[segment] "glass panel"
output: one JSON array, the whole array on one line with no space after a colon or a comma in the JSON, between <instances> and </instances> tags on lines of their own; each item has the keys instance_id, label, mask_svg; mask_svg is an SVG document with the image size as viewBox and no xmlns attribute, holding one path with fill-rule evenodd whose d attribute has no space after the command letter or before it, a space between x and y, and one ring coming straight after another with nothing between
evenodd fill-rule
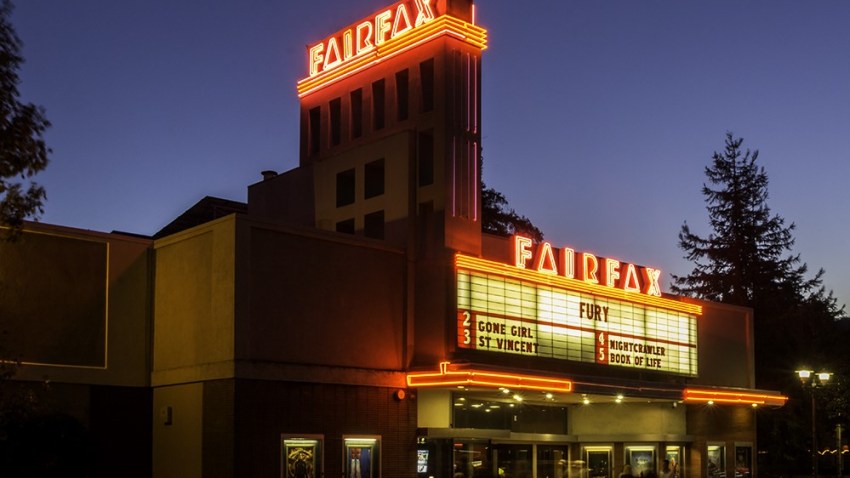
<instances>
[{"instance_id":1,"label":"glass panel","mask_svg":"<svg viewBox=\"0 0 850 478\"><path fill-rule=\"evenodd\" d=\"M456 440L453 445L453 473L452 478L475 478L479 477L492 476L492 465L489 459L490 446L489 441L483 440Z\"/></svg>"},{"instance_id":2,"label":"glass panel","mask_svg":"<svg viewBox=\"0 0 850 478\"><path fill-rule=\"evenodd\" d=\"M587 471L586 475L590 478L610 478L611 474L611 461L610 457L611 453L610 447L606 447L602 448L586 448L586 463ZM576 476L582 477L586 476L582 473Z\"/></svg>"},{"instance_id":3,"label":"glass panel","mask_svg":"<svg viewBox=\"0 0 850 478\"><path fill-rule=\"evenodd\" d=\"M539 478L569 478L568 453L567 446L537 445L537 469L536 476Z\"/></svg>"},{"instance_id":4,"label":"glass panel","mask_svg":"<svg viewBox=\"0 0 850 478\"><path fill-rule=\"evenodd\" d=\"M638 477L647 475L650 471L655 472L656 470L655 457L655 447L639 446L633 446L631 447L626 447L627 455L627 463L631 465L633 476Z\"/></svg>"},{"instance_id":5,"label":"glass panel","mask_svg":"<svg viewBox=\"0 0 850 478\"><path fill-rule=\"evenodd\" d=\"M751 478L752 462L752 447L748 446L736 446L736 457L735 472L736 478Z\"/></svg>"},{"instance_id":6,"label":"glass panel","mask_svg":"<svg viewBox=\"0 0 850 478\"><path fill-rule=\"evenodd\" d=\"M684 469L681 463L681 459L684 455L680 446L667 446L665 452L665 459L662 467L661 478L680 478L680 470Z\"/></svg>"},{"instance_id":7,"label":"glass panel","mask_svg":"<svg viewBox=\"0 0 850 478\"><path fill-rule=\"evenodd\" d=\"M532 478L532 460L533 454L531 445L494 445L493 455L498 478Z\"/></svg>"},{"instance_id":8,"label":"glass panel","mask_svg":"<svg viewBox=\"0 0 850 478\"><path fill-rule=\"evenodd\" d=\"M707 472L709 478L726 478L725 453L725 446L721 445L708 445L707 452Z\"/></svg>"}]
</instances>

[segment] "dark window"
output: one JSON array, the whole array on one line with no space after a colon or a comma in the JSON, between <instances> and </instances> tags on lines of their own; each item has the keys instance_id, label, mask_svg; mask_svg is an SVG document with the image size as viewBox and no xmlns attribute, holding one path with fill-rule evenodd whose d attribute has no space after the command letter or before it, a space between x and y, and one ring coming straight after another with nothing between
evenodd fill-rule
<instances>
[{"instance_id":1,"label":"dark window","mask_svg":"<svg viewBox=\"0 0 850 478\"><path fill-rule=\"evenodd\" d=\"M422 112L428 112L433 110L434 106L434 59L430 59L421 63L420 64L421 91L422 97L421 108Z\"/></svg>"},{"instance_id":2,"label":"dark window","mask_svg":"<svg viewBox=\"0 0 850 478\"><path fill-rule=\"evenodd\" d=\"M309 154L312 155L318 153L320 148L320 126L321 112L320 107L314 107L309 112Z\"/></svg>"},{"instance_id":3,"label":"dark window","mask_svg":"<svg viewBox=\"0 0 850 478\"><path fill-rule=\"evenodd\" d=\"M354 202L355 198L355 169L351 169L337 173L336 182L336 203L337 207L345 206Z\"/></svg>"},{"instance_id":4,"label":"dark window","mask_svg":"<svg viewBox=\"0 0 850 478\"><path fill-rule=\"evenodd\" d=\"M343 220L336 223L336 231L341 233L354 234L355 230L355 225L353 217L352 219Z\"/></svg>"},{"instance_id":5,"label":"dark window","mask_svg":"<svg viewBox=\"0 0 850 478\"><path fill-rule=\"evenodd\" d=\"M363 115L362 94L362 89L358 89L351 92L350 96L351 108L351 126L352 130L351 132L352 138L358 138L362 136L362 119Z\"/></svg>"},{"instance_id":6,"label":"dark window","mask_svg":"<svg viewBox=\"0 0 850 478\"><path fill-rule=\"evenodd\" d=\"M341 140L341 101L339 97L330 101L331 142L332 145L339 145Z\"/></svg>"},{"instance_id":7,"label":"dark window","mask_svg":"<svg viewBox=\"0 0 850 478\"><path fill-rule=\"evenodd\" d=\"M383 79L372 83L372 99L373 107L374 129L378 130L383 128L385 124L385 83Z\"/></svg>"},{"instance_id":8,"label":"dark window","mask_svg":"<svg viewBox=\"0 0 850 478\"><path fill-rule=\"evenodd\" d=\"M384 194L385 185L385 162L383 158L369 163L365 164L365 187L364 196L366 199Z\"/></svg>"},{"instance_id":9,"label":"dark window","mask_svg":"<svg viewBox=\"0 0 850 478\"><path fill-rule=\"evenodd\" d=\"M396 82L397 110L397 116L399 121L403 121L408 119L409 107L408 108L409 101L408 70L403 70L395 74Z\"/></svg>"},{"instance_id":10,"label":"dark window","mask_svg":"<svg viewBox=\"0 0 850 478\"><path fill-rule=\"evenodd\" d=\"M424 186L433 184L434 178L434 143L433 132L430 130L424 132L420 132L418 136L418 186Z\"/></svg>"},{"instance_id":11,"label":"dark window","mask_svg":"<svg viewBox=\"0 0 850 478\"><path fill-rule=\"evenodd\" d=\"M365 215L364 220L364 235L367 237L377 239L384 239L384 211L382 210Z\"/></svg>"}]
</instances>

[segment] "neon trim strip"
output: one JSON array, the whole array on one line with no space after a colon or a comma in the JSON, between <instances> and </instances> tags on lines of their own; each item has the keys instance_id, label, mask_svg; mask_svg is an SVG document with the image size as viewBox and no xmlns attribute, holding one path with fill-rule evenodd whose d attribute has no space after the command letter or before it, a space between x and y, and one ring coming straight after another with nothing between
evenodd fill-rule
<instances>
[{"instance_id":1,"label":"neon trim strip","mask_svg":"<svg viewBox=\"0 0 850 478\"><path fill-rule=\"evenodd\" d=\"M455 255L456 268L479 272L492 274L532 282L538 284L566 289L609 298L663 309L697 315L702 315L702 306L659 297L627 292L622 290L589 283L579 280L548 274L542 274L532 270L522 269L501 263L459 254Z\"/></svg>"},{"instance_id":2,"label":"neon trim strip","mask_svg":"<svg viewBox=\"0 0 850 478\"><path fill-rule=\"evenodd\" d=\"M408 373L406 378L408 387L435 387L458 386L476 386L497 388L502 387L519 390L533 390L555 392L572 392L572 382L567 380L520 374L511 374L477 370L473 369L457 370L449 370L450 362L440 362L439 367L439 372L416 372Z\"/></svg>"},{"instance_id":3,"label":"neon trim strip","mask_svg":"<svg viewBox=\"0 0 850 478\"><path fill-rule=\"evenodd\" d=\"M693 389L685 389L683 392L683 399L687 402L705 403L710 402L729 404L738 404L783 406L789 398L781 395L762 393L755 393L739 391L719 390Z\"/></svg>"},{"instance_id":4,"label":"neon trim strip","mask_svg":"<svg viewBox=\"0 0 850 478\"><path fill-rule=\"evenodd\" d=\"M436 19L404 34L385 41L361 57L339 67L299 81L297 87L299 98L371 66L442 35L451 35L483 51L487 48L487 34L486 30L448 15L442 15Z\"/></svg>"}]
</instances>

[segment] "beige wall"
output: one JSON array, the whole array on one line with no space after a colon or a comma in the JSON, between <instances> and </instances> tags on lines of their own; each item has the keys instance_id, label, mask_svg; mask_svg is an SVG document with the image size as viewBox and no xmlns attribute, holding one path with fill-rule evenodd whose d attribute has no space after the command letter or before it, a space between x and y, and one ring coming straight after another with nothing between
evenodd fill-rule
<instances>
[{"instance_id":1,"label":"beige wall","mask_svg":"<svg viewBox=\"0 0 850 478\"><path fill-rule=\"evenodd\" d=\"M157 478L198 478L202 476L203 383L194 383L190 384L154 388L153 409L153 476ZM171 424L166 424L166 417L170 406Z\"/></svg>"},{"instance_id":2,"label":"beige wall","mask_svg":"<svg viewBox=\"0 0 850 478\"><path fill-rule=\"evenodd\" d=\"M0 305L0 316L4 316L3 328L7 334L7 350L24 362L15 376L22 380L49 380L57 382L143 387L149 384L151 309L149 240L118 234L110 234L37 223L27 223L23 234L17 242L0 244Z\"/></svg>"},{"instance_id":3,"label":"beige wall","mask_svg":"<svg viewBox=\"0 0 850 478\"><path fill-rule=\"evenodd\" d=\"M156 263L154 349L152 382L159 385L209 379L233 377L235 269L235 238L236 216L232 215L168 237L155 242Z\"/></svg>"},{"instance_id":4,"label":"beige wall","mask_svg":"<svg viewBox=\"0 0 850 478\"><path fill-rule=\"evenodd\" d=\"M245 221L240 221L240 236L247 239L240 243L239 268L245 279L239 281L239 311L236 355L240 361L253 361L271 365L287 363L381 370L399 370L403 367L405 322L404 279L405 256L400 251L382 246L374 241L337 233L307 232Z\"/></svg>"},{"instance_id":5,"label":"beige wall","mask_svg":"<svg viewBox=\"0 0 850 478\"><path fill-rule=\"evenodd\" d=\"M595 404L584 406L571 407L568 422L570 434L579 436L579 441L593 440L593 437L606 437L612 441L629 441L629 437L648 436L655 436L655 441L660 441L658 435L676 435L680 436L686 434L686 414L684 406L673 407L670 402L662 403Z\"/></svg>"}]
</instances>

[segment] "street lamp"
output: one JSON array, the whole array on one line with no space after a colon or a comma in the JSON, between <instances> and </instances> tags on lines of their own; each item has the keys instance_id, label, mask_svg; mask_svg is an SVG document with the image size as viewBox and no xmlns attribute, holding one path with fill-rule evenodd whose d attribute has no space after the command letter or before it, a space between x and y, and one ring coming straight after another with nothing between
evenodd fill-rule
<instances>
[{"instance_id":1,"label":"street lamp","mask_svg":"<svg viewBox=\"0 0 850 478\"><path fill-rule=\"evenodd\" d=\"M816 436L816 412L815 389L826 385L829 381L832 374L827 372L821 372L815 373L810 370L798 370L796 372L803 386L807 386L811 388L811 400L812 442L811 446L812 462L812 474L813 478L817 478L818 474L818 464Z\"/></svg>"}]
</instances>

